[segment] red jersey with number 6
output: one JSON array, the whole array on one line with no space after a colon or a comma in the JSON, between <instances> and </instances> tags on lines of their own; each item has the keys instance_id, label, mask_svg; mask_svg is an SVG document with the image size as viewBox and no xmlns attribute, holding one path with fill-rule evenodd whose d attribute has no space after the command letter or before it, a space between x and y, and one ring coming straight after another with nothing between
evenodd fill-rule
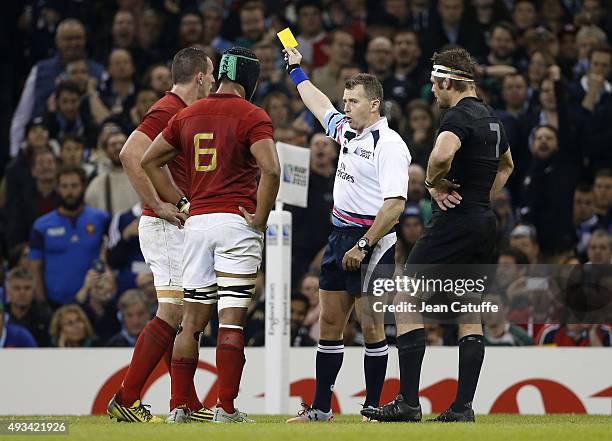
<instances>
[{"instance_id":1,"label":"red jersey with number 6","mask_svg":"<svg viewBox=\"0 0 612 441\"><path fill-rule=\"evenodd\" d=\"M148 110L139 126L135 129L147 135L153 141L162 131L167 125L170 119L181 110L187 107L187 104L177 95L169 91ZM183 155L178 155L168 166L174 181L180 190L186 193L187 183L186 163ZM146 204L144 204L142 214L148 216L157 217L153 210Z\"/></svg>"},{"instance_id":2,"label":"red jersey with number 6","mask_svg":"<svg viewBox=\"0 0 612 441\"><path fill-rule=\"evenodd\" d=\"M173 117L162 133L165 140L181 152L187 162L187 172L189 181L187 194L191 204L190 215L214 213L230 213L241 214L237 207L241 206L253 214L256 207L257 179L260 172L249 147L260 140L273 139L273 126L270 118L264 110L233 94L220 94L212 93L206 98L196 102Z\"/></svg>"}]
</instances>

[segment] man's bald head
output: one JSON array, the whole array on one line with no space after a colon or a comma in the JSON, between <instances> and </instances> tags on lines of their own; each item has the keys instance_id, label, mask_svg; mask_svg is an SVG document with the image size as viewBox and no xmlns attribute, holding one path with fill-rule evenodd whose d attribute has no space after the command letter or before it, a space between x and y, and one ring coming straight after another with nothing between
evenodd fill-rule
<instances>
[{"instance_id":1,"label":"man's bald head","mask_svg":"<svg viewBox=\"0 0 612 441\"><path fill-rule=\"evenodd\" d=\"M86 33L85 28L79 20L72 18L64 20L58 25L55 38L55 42L58 54L64 63L84 57L84 54L86 42Z\"/></svg>"}]
</instances>

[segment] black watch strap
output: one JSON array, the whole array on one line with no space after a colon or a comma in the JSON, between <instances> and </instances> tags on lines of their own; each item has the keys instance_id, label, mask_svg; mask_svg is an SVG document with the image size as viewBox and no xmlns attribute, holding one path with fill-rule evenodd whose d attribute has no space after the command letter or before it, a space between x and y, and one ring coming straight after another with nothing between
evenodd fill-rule
<instances>
[{"instance_id":1,"label":"black watch strap","mask_svg":"<svg viewBox=\"0 0 612 441\"><path fill-rule=\"evenodd\" d=\"M290 74L293 70L301 67L300 64L290 64L292 65L287 65L287 73Z\"/></svg>"}]
</instances>

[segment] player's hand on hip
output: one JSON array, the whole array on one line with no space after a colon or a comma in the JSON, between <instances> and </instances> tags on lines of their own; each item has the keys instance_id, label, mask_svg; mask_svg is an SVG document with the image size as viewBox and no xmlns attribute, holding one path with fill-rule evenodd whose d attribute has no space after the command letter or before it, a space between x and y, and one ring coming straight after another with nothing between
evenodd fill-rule
<instances>
[{"instance_id":1,"label":"player's hand on hip","mask_svg":"<svg viewBox=\"0 0 612 441\"><path fill-rule=\"evenodd\" d=\"M176 206L170 203L162 202L159 206L155 208L155 212L157 216L182 229L184 223L188 217L188 213L181 213Z\"/></svg>"},{"instance_id":2,"label":"player's hand on hip","mask_svg":"<svg viewBox=\"0 0 612 441\"><path fill-rule=\"evenodd\" d=\"M431 196L437 203L441 210L446 211L450 208L453 208L460 204L462 198L456 190L461 186L443 178L435 187L428 189Z\"/></svg>"},{"instance_id":3,"label":"player's hand on hip","mask_svg":"<svg viewBox=\"0 0 612 441\"><path fill-rule=\"evenodd\" d=\"M250 227L262 232L265 233L266 229L266 224L260 225L255 218L255 214L253 214L249 213L246 209L240 206L239 205L239 209L245 219L245 220Z\"/></svg>"},{"instance_id":4,"label":"player's hand on hip","mask_svg":"<svg viewBox=\"0 0 612 441\"><path fill-rule=\"evenodd\" d=\"M296 64L298 65L300 64L302 60L302 56L299 51L295 48L287 48L283 50L284 55L285 53L284 59L288 66Z\"/></svg>"},{"instance_id":5,"label":"player's hand on hip","mask_svg":"<svg viewBox=\"0 0 612 441\"><path fill-rule=\"evenodd\" d=\"M358 249L357 245L356 245L344 254L342 262L342 266L343 270L348 271L355 271L359 270L362 262L366 255L366 254Z\"/></svg>"}]
</instances>

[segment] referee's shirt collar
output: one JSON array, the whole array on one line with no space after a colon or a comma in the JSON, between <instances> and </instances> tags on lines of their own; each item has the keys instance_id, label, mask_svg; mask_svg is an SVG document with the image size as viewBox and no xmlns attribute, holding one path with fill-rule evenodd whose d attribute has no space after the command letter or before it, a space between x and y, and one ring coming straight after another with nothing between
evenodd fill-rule
<instances>
[{"instance_id":1,"label":"referee's shirt collar","mask_svg":"<svg viewBox=\"0 0 612 441\"><path fill-rule=\"evenodd\" d=\"M373 131L378 130L380 130L384 128L388 128L388 122L386 117L380 117L380 119L376 122L370 126L365 128L362 132L355 137L355 139L360 139L367 135Z\"/></svg>"}]
</instances>

